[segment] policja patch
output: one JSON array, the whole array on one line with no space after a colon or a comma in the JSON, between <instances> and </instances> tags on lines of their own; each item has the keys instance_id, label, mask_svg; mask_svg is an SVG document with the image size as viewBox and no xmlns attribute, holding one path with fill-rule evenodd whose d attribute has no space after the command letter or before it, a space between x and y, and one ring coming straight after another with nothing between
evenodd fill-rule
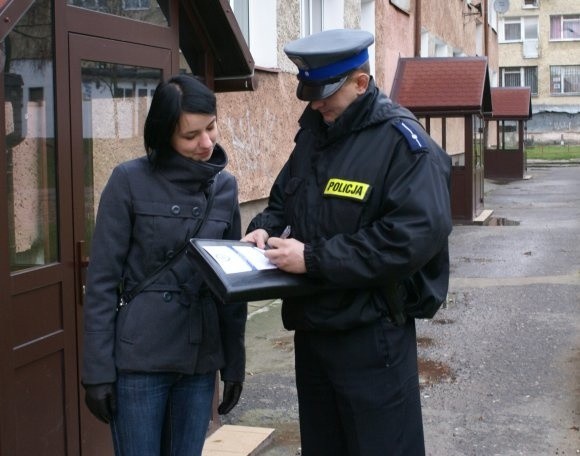
<instances>
[{"instance_id":1,"label":"policja patch","mask_svg":"<svg viewBox=\"0 0 580 456\"><path fill-rule=\"evenodd\" d=\"M330 178L325 187L323 194L327 197L336 197L352 199L363 202L370 196L371 185L369 184L335 178Z\"/></svg>"}]
</instances>

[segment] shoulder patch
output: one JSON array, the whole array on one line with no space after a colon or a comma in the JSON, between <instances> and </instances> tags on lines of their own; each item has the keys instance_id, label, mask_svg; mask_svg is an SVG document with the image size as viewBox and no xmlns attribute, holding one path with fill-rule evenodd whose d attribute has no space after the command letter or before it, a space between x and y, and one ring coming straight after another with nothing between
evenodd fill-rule
<instances>
[{"instance_id":1,"label":"shoulder patch","mask_svg":"<svg viewBox=\"0 0 580 456\"><path fill-rule=\"evenodd\" d=\"M407 142L412 152L424 151L428 149L428 146L422 130L413 122L407 122L402 119L400 119L392 125L403 135Z\"/></svg>"}]
</instances>

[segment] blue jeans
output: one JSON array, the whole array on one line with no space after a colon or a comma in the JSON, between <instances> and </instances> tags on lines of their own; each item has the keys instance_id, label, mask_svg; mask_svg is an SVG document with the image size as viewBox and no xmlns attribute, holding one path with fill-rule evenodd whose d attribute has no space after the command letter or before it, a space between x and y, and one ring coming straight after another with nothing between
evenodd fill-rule
<instances>
[{"instance_id":1,"label":"blue jeans","mask_svg":"<svg viewBox=\"0 0 580 456\"><path fill-rule=\"evenodd\" d=\"M114 447L116 456L201 456L210 417L215 383L215 373L200 375L185 375L174 373L119 373L116 384L117 402L117 413L111 423Z\"/></svg>"}]
</instances>

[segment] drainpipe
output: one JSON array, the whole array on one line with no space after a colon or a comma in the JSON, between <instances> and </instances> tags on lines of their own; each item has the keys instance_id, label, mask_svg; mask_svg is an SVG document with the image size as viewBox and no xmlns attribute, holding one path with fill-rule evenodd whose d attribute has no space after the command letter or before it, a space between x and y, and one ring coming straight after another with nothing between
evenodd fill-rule
<instances>
[{"instance_id":1,"label":"drainpipe","mask_svg":"<svg viewBox=\"0 0 580 456\"><path fill-rule=\"evenodd\" d=\"M414 28L414 57L420 57L421 45L421 24L422 26L421 17L421 4L422 0L415 0Z\"/></svg>"},{"instance_id":2,"label":"drainpipe","mask_svg":"<svg viewBox=\"0 0 580 456\"><path fill-rule=\"evenodd\" d=\"M484 35L483 37L484 41L483 46L484 56L488 58L489 63L489 51L488 40L489 36L487 16L488 14L488 8L487 6L488 0L481 0L482 10L482 17L484 29Z\"/></svg>"}]
</instances>

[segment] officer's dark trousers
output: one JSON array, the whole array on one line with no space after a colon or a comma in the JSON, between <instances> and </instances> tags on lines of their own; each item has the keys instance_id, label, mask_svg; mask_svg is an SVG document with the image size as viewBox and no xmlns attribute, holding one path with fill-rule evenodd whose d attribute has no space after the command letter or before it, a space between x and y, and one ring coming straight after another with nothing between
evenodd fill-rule
<instances>
[{"instance_id":1,"label":"officer's dark trousers","mask_svg":"<svg viewBox=\"0 0 580 456\"><path fill-rule=\"evenodd\" d=\"M385 319L367 326L346 331L326 332L295 331L296 380L298 392L302 456L420 456L425 454L417 365L417 348L414 320L409 321L404 327L397 327Z\"/></svg>"}]
</instances>

